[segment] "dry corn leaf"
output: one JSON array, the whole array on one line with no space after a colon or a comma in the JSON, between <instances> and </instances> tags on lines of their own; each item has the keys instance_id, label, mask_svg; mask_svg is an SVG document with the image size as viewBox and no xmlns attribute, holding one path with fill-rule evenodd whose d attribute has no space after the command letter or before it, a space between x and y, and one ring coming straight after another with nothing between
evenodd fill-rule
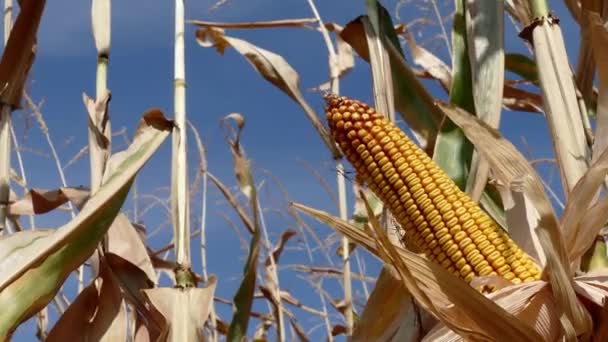
<instances>
[{"instance_id":1,"label":"dry corn leaf","mask_svg":"<svg viewBox=\"0 0 608 342\"><path fill-rule=\"evenodd\" d=\"M594 13L587 16L589 21L592 46L592 50L595 62L597 63L598 93L596 115L596 126L592 153L593 161L596 161L599 156L608 146L608 30L604 27L602 19ZM593 87L593 77L591 77L591 84Z\"/></svg>"},{"instance_id":2,"label":"dry corn leaf","mask_svg":"<svg viewBox=\"0 0 608 342\"><path fill-rule=\"evenodd\" d=\"M264 277L264 285L260 286L260 289L266 298L269 300L273 307L273 313L275 320L277 323L277 331L280 332L279 340L284 340L284 324L282 312L285 311L281 302L281 297L279 285L278 272L277 264L279 263L279 259L285 245L291 237L295 236L296 232L292 230L287 230L281 234L279 241L265 262Z\"/></svg>"},{"instance_id":3,"label":"dry corn leaf","mask_svg":"<svg viewBox=\"0 0 608 342\"><path fill-rule=\"evenodd\" d=\"M199 341L203 338L202 333L202 328L209 315L217 282L215 276L211 276L205 288L186 288L182 289L174 288L160 288L145 290L143 291L150 300L152 304L164 317L168 325L168 332L166 340L171 342L194 341Z\"/></svg>"},{"instance_id":4,"label":"dry corn leaf","mask_svg":"<svg viewBox=\"0 0 608 342\"><path fill-rule=\"evenodd\" d=\"M91 186L93 194L102 181L108 159L111 154L111 136L108 111L108 105L111 97L109 92L105 91L105 94L99 99L90 99L87 95L83 93L83 100L88 113L89 145L89 151L91 166ZM98 185L93 183L99 182Z\"/></svg>"},{"instance_id":5,"label":"dry corn leaf","mask_svg":"<svg viewBox=\"0 0 608 342\"><path fill-rule=\"evenodd\" d=\"M50 342L57 341L81 340L110 342L115 341L127 341L127 318L124 303L119 285L108 266L102 260L99 278L100 286L93 283L86 287L64 313L60 317L58 321L50 332L46 340Z\"/></svg>"},{"instance_id":6,"label":"dry corn leaf","mask_svg":"<svg viewBox=\"0 0 608 342\"><path fill-rule=\"evenodd\" d=\"M410 336L400 336L402 341L415 341L418 330L412 312L414 309L412 297L402 283L393 267L389 265L385 265L378 276L375 287L368 300L361 316L354 328L352 339L353 342L376 341L392 341L395 337L403 325L407 326Z\"/></svg>"},{"instance_id":7,"label":"dry corn leaf","mask_svg":"<svg viewBox=\"0 0 608 342\"><path fill-rule=\"evenodd\" d=\"M340 35L343 29L343 27L334 23L326 23L325 27L329 32L333 32L335 34L336 54L335 68L337 75L341 78L350 72L354 67L354 55L352 49L350 45L344 41ZM330 91L330 83L329 81L315 88L316 89L322 91Z\"/></svg>"},{"instance_id":8,"label":"dry corn leaf","mask_svg":"<svg viewBox=\"0 0 608 342\"><path fill-rule=\"evenodd\" d=\"M538 227L535 229L547 260L545 272L548 276L553 292L558 304L559 308L565 312L567 318L578 333L588 332L591 324L589 315L577 299L572 286L572 280L569 268L569 262L561 232L551 204L544 191L538 175L525 159L512 144L502 137L499 132L486 125L475 117L458 108L439 104L445 114L449 116L461 128L483 157L487 159L497 180L510 187L514 184L519 192L523 192L533 204L538 212ZM564 319L563 322L567 337L578 335L573 331L568 329L569 322ZM516 233L527 233L526 228ZM536 223L530 222L533 227ZM518 227L512 227L513 231Z\"/></svg>"},{"instance_id":9,"label":"dry corn leaf","mask_svg":"<svg viewBox=\"0 0 608 342\"><path fill-rule=\"evenodd\" d=\"M507 226L511 228L509 231L512 238L518 246L534 259L543 269L546 264L546 258L537 235L535 231L538 225L539 218L538 213L534 205L526 195L517 186L518 180L514 180L511 184L507 185L495 182L496 187L500 194L505 211Z\"/></svg>"},{"instance_id":10,"label":"dry corn leaf","mask_svg":"<svg viewBox=\"0 0 608 342\"><path fill-rule=\"evenodd\" d=\"M68 275L91 255L116 216L126 197L136 174L170 134L170 124L159 111L154 110L145 114L133 143L127 150L119 153L117 159L123 160L100 189L87 203L76 217L68 223L47 236L37 238L30 243L19 247L14 245L14 237L0 241L0 251L6 251L7 255L0 259L0 307L6 308L0 311L0 339L5 338L19 323L40 310L51 300Z\"/></svg>"},{"instance_id":11,"label":"dry corn leaf","mask_svg":"<svg viewBox=\"0 0 608 342\"><path fill-rule=\"evenodd\" d=\"M543 281L539 281L511 286L502 290L488 295L489 298L519 319L520 321L527 322L542 336L544 341L558 341L562 333L558 315L552 295L547 283ZM423 341L434 342L460 341L462 339L458 335L440 323L430 333L426 335Z\"/></svg>"},{"instance_id":12,"label":"dry corn leaf","mask_svg":"<svg viewBox=\"0 0 608 342\"><path fill-rule=\"evenodd\" d=\"M562 216L561 222L564 232L564 236L570 261L575 264L578 264L578 260L592 245L602 226L603 225L583 225L585 217L589 214L590 208L597 198L598 192L608 173L608 149L604 149L603 153L597 157L595 161L584 175L577 183L571 192Z\"/></svg>"},{"instance_id":13,"label":"dry corn leaf","mask_svg":"<svg viewBox=\"0 0 608 342\"><path fill-rule=\"evenodd\" d=\"M240 143L240 136L245 124L245 119L240 113L231 113L222 119L221 123L227 132L225 134L225 139L230 148L233 159L235 175L242 193L251 201L255 185L249 170L250 169L249 162ZM230 126L229 121L233 121L237 124L237 129L236 131Z\"/></svg>"},{"instance_id":14,"label":"dry corn leaf","mask_svg":"<svg viewBox=\"0 0 608 342\"><path fill-rule=\"evenodd\" d=\"M107 234L106 252L115 254L139 268L146 274L151 282L155 284L156 274L154 270L144 242L138 233L135 228L124 214L119 213L110 227Z\"/></svg>"},{"instance_id":15,"label":"dry corn leaf","mask_svg":"<svg viewBox=\"0 0 608 342\"><path fill-rule=\"evenodd\" d=\"M236 198L224 184L212 174L208 173L209 179L217 186L220 191L224 196L232 207L236 210L239 217L243 222L248 231L253 234L255 230L254 224L253 223L242 206L240 206Z\"/></svg>"},{"instance_id":16,"label":"dry corn leaf","mask_svg":"<svg viewBox=\"0 0 608 342\"><path fill-rule=\"evenodd\" d=\"M224 22L215 22L196 20L189 20L185 22L201 28L205 28L209 27L225 29L250 29L273 28L281 28L285 27L314 29L313 24L319 22L314 18L302 18L298 19L287 19L267 21L245 22L232 23Z\"/></svg>"},{"instance_id":17,"label":"dry corn leaf","mask_svg":"<svg viewBox=\"0 0 608 342\"><path fill-rule=\"evenodd\" d=\"M373 83L374 105L379 111L388 117L391 122L395 122L395 110L394 105L396 100L394 92L391 65L388 54L381 40L381 34L383 36L381 18L376 18L377 22L373 24L369 16L364 16L360 18L366 38L369 57L369 63L371 68ZM426 146L427 142L426 137L420 136L414 129L414 135L421 145Z\"/></svg>"},{"instance_id":18,"label":"dry corn leaf","mask_svg":"<svg viewBox=\"0 0 608 342\"><path fill-rule=\"evenodd\" d=\"M315 112L305 100L299 88L299 75L287 62L282 56L256 46L244 40L223 35L223 31L211 27L209 28L200 28L196 33L197 42L204 47L215 47L222 55L225 48L232 47L246 59L261 76L281 90L301 106L305 113L335 159L339 159L342 155L335 145Z\"/></svg>"},{"instance_id":19,"label":"dry corn leaf","mask_svg":"<svg viewBox=\"0 0 608 342\"><path fill-rule=\"evenodd\" d=\"M399 271L399 275L408 289L420 304L452 329L456 331L464 337L476 340L493 340L500 339L518 341L538 341L541 337L524 323L519 321L476 291L467 284L446 271L438 265L420 256L399 247L394 246L384 237L381 246L367 233L362 231L355 226L321 211L299 204L293 203L294 208L305 213L326 224L393 266ZM376 233L383 233L377 229Z\"/></svg>"},{"instance_id":20,"label":"dry corn leaf","mask_svg":"<svg viewBox=\"0 0 608 342\"><path fill-rule=\"evenodd\" d=\"M505 8L510 15L524 25L528 25L532 16L530 6L528 1L524 0L505 0Z\"/></svg>"},{"instance_id":21,"label":"dry corn leaf","mask_svg":"<svg viewBox=\"0 0 608 342\"><path fill-rule=\"evenodd\" d=\"M92 0L91 10L92 28L93 35L98 56L108 57L110 53L111 37L111 0Z\"/></svg>"},{"instance_id":22,"label":"dry corn leaf","mask_svg":"<svg viewBox=\"0 0 608 342\"><path fill-rule=\"evenodd\" d=\"M402 30L409 47L413 60L413 62L420 66L434 78L437 79L446 92L450 90L452 81L451 69L440 59L432 53L423 47L417 44L415 38L404 25Z\"/></svg>"},{"instance_id":23,"label":"dry corn leaf","mask_svg":"<svg viewBox=\"0 0 608 342\"><path fill-rule=\"evenodd\" d=\"M46 1L44 0L22 0L20 3L20 9L19 14L12 28L0 62L0 103L7 104L15 108L20 107L21 98L25 81L33 63L35 55L36 36Z\"/></svg>"},{"instance_id":24,"label":"dry corn leaf","mask_svg":"<svg viewBox=\"0 0 608 342\"><path fill-rule=\"evenodd\" d=\"M576 69L575 79L578 90L588 106L592 105L590 101L593 97L594 80L596 65L594 54L596 49L592 49L592 28L593 24L590 16L595 11L601 13L601 1L591 0L581 0L581 8L580 35L579 50ZM598 4L600 8L593 8L594 3Z\"/></svg>"},{"instance_id":25,"label":"dry corn leaf","mask_svg":"<svg viewBox=\"0 0 608 342\"><path fill-rule=\"evenodd\" d=\"M104 259L122 289L123 297L134 309L138 317L137 319L143 318L146 322L146 331L148 335L153 337L152 340L156 340L156 336L162 335L162 330L165 326L164 320L161 316L151 309L142 291L153 288L154 284L142 269L136 266L119 256L112 253L105 253Z\"/></svg>"},{"instance_id":26,"label":"dry corn leaf","mask_svg":"<svg viewBox=\"0 0 608 342\"><path fill-rule=\"evenodd\" d=\"M32 189L21 199L10 204L9 209L9 214L14 215L33 215L46 213L55 209L69 201L73 203L76 207L81 208L84 203L89 199L89 190L82 188L74 188L66 187L54 190Z\"/></svg>"}]
</instances>

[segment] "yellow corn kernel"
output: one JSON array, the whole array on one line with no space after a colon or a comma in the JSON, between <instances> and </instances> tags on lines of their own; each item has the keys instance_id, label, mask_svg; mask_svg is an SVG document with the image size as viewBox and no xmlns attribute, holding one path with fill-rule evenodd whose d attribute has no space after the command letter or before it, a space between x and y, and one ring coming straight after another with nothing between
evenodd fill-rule
<instances>
[{"instance_id":1,"label":"yellow corn kernel","mask_svg":"<svg viewBox=\"0 0 608 342\"><path fill-rule=\"evenodd\" d=\"M406 244L413 247L469 283L475 276L498 275L514 283L538 280L541 274L540 269L479 207L472 199L458 188L440 168L397 127L367 105L358 101L333 95L326 95L326 116L333 137L357 172L357 180L362 181L380 198L398 221L404 231L403 238L408 240Z\"/></svg>"}]
</instances>

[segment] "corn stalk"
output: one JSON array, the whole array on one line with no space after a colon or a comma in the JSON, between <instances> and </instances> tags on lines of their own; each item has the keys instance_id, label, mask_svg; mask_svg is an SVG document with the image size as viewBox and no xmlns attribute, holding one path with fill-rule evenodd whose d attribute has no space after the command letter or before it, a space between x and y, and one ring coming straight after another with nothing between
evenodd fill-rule
<instances>
[{"instance_id":1,"label":"corn stalk","mask_svg":"<svg viewBox=\"0 0 608 342\"><path fill-rule=\"evenodd\" d=\"M172 189L171 203L176 255L176 260L181 270L189 270L191 265L189 223L189 207L187 155L186 96L184 31L184 19L185 13L184 0L175 0L175 35L174 58L174 106L175 124L173 132ZM176 285L183 285L192 284L193 279L176 277Z\"/></svg>"},{"instance_id":2,"label":"corn stalk","mask_svg":"<svg viewBox=\"0 0 608 342\"><path fill-rule=\"evenodd\" d=\"M532 13L531 23L521 34L532 42L536 61L544 105L545 114L551 133L553 146L559 167L564 192L567 196L588 168L589 152L584 131L582 116L587 114L580 112L576 95L576 91L561 30L558 22L549 12L546 0L529 0ZM574 289L568 273L569 263L559 231L552 231L548 236L543 234L544 245L554 245L556 255L547 266L550 281L558 303L565 316L561 319L567 339L589 333L591 325L588 315L580 303L574 301Z\"/></svg>"},{"instance_id":3,"label":"corn stalk","mask_svg":"<svg viewBox=\"0 0 608 342\"><path fill-rule=\"evenodd\" d=\"M342 246L341 250L342 254L343 270L344 296L344 312L346 323L346 335L351 336L353 331L354 321L352 301L352 279L350 262L349 239L344 235L341 242ZM340 87L338 59L334 45L315 5L313 0L308 0L309 5L319 23L319 28L323 37L329 56L330 84L331 92L337 95L340 91ZM337 190L338 190L339 214L341 219L347 220L348 216L347 206L346 191L345 172L342 158L335 160L336 164Z\"/></svg>"}]
</instances>

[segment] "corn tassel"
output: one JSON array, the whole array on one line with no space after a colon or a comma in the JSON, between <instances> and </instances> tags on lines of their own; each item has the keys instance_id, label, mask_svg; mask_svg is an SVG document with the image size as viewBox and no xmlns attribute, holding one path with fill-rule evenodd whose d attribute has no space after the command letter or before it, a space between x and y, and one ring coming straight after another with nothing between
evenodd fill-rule
<instances>
[{"instance_id":1,"label":"corn tassel","mask_svg":"<svg viewBox=\"0 0 608 342\"><path fill-rule=\"evenodd\" d=\"M401 226L404 242L454 274L469 282L476 276L498 275L514 283L528 282L540 279L541 272L533 260L520 249L509 236L492 221L468 195L461 191L449 177L418 147L396 126L367 105L358 101L333 95L326 95L326 115L333 137L357 172L358 180L365 182L375 194L380 197Z\"/></svg>"}]
</instances>

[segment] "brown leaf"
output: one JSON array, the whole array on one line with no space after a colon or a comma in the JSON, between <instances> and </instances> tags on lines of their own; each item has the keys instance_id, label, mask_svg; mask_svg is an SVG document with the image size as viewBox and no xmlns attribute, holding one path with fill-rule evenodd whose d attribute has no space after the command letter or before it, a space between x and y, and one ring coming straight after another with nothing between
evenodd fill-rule
<instances>
[{"instance_id":1,"label":"brown leaf","mask_svg":"<svg viewBox=\"0 0 608 342\"><path fill-rule=\"evenodd\" d=\"M119 256L142 270L147 276L152 283L156 283L156 274L154 270L145 245L135 228L124 214L119 213L112 224L107 234L107 252Z\"/></svg>"},{"instance_id":2,"label":"brown leaf","mask_svg":"<svg viewBox=\"0 0 608 342\"><path fill-rule=\"evenodd\" d=\"M272 253L273 259L275 263L278 263L279 261L280 256L283 250L285 245L288 241L291 238L297 234L295 230L288 229L281 234L280 239L273 251ZM272 263L271 262L270 258L267 258L265 264L267 266L268 266Z\"/></svg>"},{"instance_id":3,"label":"brown leaf","mask_svg":"<svg viewBox=\"0 0 608 342\"><path fill-rule=\"evenodd\" d=\"M12 29L0 62L0 102L11 105L14 108L20 107L21 98L25 81L35 58L35 53L36 37L39 25L45 5L46 0L22 0L20 3L20 9L19 14Z\"/></svg>"},{"instance_id":4,"label":"brown leaf","mask_svg":"<svg viewBox=\"0 0 608 342\"><path fill-rule=\"evenodd\" d=\"M595 62L597 63L598 93L596 115L596 122L595 139L593 144L592 159L594 162L608 146L608 30L604 27L602 19L595 13L589 15L585 21L589 21L589 29L591 34L592 50ZM592 68L591 80L591 88L593 88L593 77L595 73L594 63L590 63Z\"/></svg>"},{"instance_id":5,"label":"brown leaf","mask_svg":"<svg viewBox=\"0 0 608 342\"><path fill-rule=\"evenodd\" d=\"M55 209L69 201L73 203L76 207L81 208L88 199L89 193L88 189L80 188L68 188L70 187L53 190L32 189L21 199L10 204L9 209L9 213L12 215L28 215L43 214Z\"/></svg>"},{"instance_id":6,"label":"brown leaf","mask_svg":"<svg viewBox=\"0 0 608 342\"><path fill-rule=\"evenodd\" d=\"M402 283L393 267L389 265L385 265L379 275L375 287L366 304L363 312L359 320L355 326L352 341L390 341L395 336L402 325L406 325L410 326L409 332L413 335L406 341L413 341L417 331L415 328L416 321L411 322L412 298L407 289L403 287Z\"/></svg>"},{"instance_id":7,"label":"brown leaf","mask_svg":"<svg viewBox=\"0 0 608 342\"><path fill-rule=\"evenodd\" d=\"M102 262L101 271L99 280L101 285L97 288L96 281L83 290L55 325L49 334L47 341L67 341L76 339L80 340L103 341L125 341L127 337L127 330L126 314L120 289L116 280L107 266Z\"/></svg>"},{"instance_id":8,"label":"brown leaf","mask_svg":"<svg viewBox=\"0 0 608 342\"><path fill-rule=\"evenodd\" d=\"M91 161L91 187L93 194L98 188L102 182L107 163L111 153L111 133L110 122L108 112L108 105L111 97L109 92L106 90L104 95L100 98L95 100L88 98L86 94L83 94L83 100L88 113L89 149L89 154Z\"/></svg>"},{"instance_id":9,"label":"brown leaf","mask_svg":"<svg viewBox=\"0 0 608 342\"><path fill-rule=\"evenodd\" d=\"M196 31L197 42L204 47L215 47L221 55L227 47L232 47L245 58L260 75L269 82L281 90L301 106L305 113L335 159L341 158L341 154L327 131L321 122L318 116L305 100L300 90L300 81L298 73L294 70L282 56L261 48L243 40L224 35L223 30L212 28L202 28Z\"/></svg>"}]
</instances>

